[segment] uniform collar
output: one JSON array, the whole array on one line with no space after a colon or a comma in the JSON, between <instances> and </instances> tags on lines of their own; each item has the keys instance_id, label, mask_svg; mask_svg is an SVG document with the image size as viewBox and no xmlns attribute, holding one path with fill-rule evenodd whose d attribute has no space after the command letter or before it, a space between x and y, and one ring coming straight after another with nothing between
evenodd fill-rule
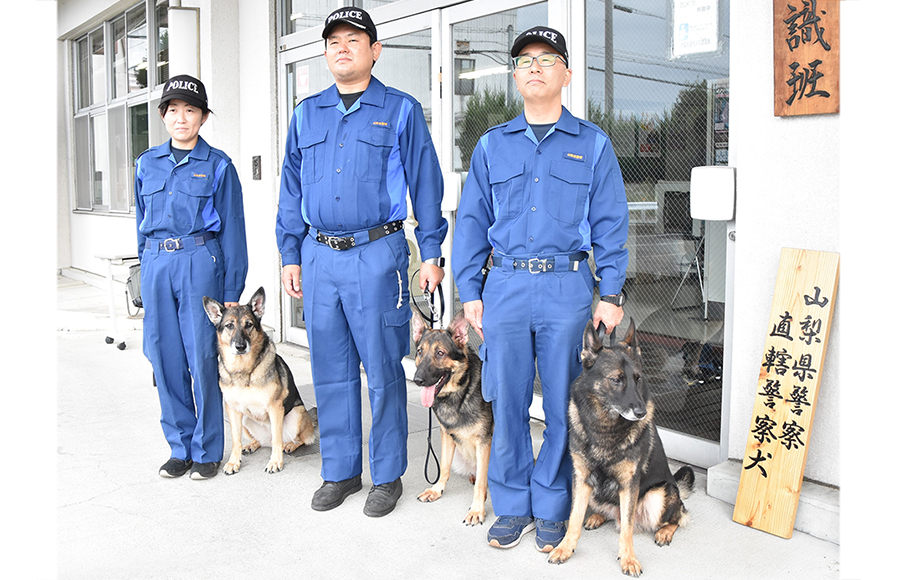
<instances>
[{"instance_id":1,"label":"uniform collar","mask_svg":"<svg viewBox=\"0 0 900 580\"><path fill-rule=\"evenodd\" d=\"M365 104L383 107L385 98L386 88L376 77L372 76L368 86L365 90L360 98L360 102ZM341 100L340 94L335 83L323 92L322 97L318 102L318 107L336 107Z\"/></svg>"},{"instance_id":2,"label":"uniform collar","mask_svg":"<svg viewBox=\"0 0 900 580\"><path fill-rule=\"evenodd\" d=\"M555 130L562 131L573 135L577 135L580 129L580 125L577 119L563 106L561 116L554 126ZM523 113L507 123L504 133L523 132L527 130L528 124Z\"/></svg>"},{"instance_id":3,"label":"uniform collar","mask_svg":"<svg viewBox=\"0 0 900 580\"><path fill-rule=\"evenodd\" d=\"M210 152L210 147L208 144L202 137L198 136L198 142L188 155L189 158L200 160L207 160ZM155 157L167 157L172 154L171 138L156 148L155 153Z\"/></svg>"}]
</instances>

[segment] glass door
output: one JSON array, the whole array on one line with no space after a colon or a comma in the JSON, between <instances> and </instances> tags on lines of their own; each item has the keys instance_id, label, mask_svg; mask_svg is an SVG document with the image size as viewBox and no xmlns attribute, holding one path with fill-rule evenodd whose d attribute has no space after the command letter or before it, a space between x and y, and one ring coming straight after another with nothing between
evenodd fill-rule
<instances>
[{"instance_id":1,"label":"glass door","mask_svg":"<svg viewBox=\"0 0 900 580\"><path fill-rule=\"evenodd\" d=\"M626 317L635 318L648 383L657 408L655 416L668 456L707 468L727 458L727 394L724 386L726 289L726 233L724 223L693 220L690 214L690 176L693 166L728 165L728 1L720 2L720 46L711 52L678 59L670 55L671 21L668 16L671 0L648 0L632 7L599 0L584 1L585 57L585 88L586 96L585 117L603 129L611 138L623 174L629 206L628 264Z\"/></svg>"},{"instance_id":2,"label":"glass door","mask_svg":"<svg viewBox=\"0 0 900 580\"><path fill-rule=\"evenodd\" d=\"M373 72L380 80L412 95L422 104L445 176L444 214L451 226L442 253L450 261L456 207L475 144L486 129L517 116L523 107L511 75L509 49L518 33L541 23L566 34L573 72L572 84L563 91L563 104L575 115L595 123L610 135L624 176L630 215L626 316L635 319L657 408L657 420L669 457L708 468L727 458L728 391L721 378L727 373L726 290L727 235L725 224L692 220L689 213L690 167L728 163L728 0L721 1L721 45L718 52L676 60L669 56L668 0L648 0L638 9L599 0L424 0L416 2L402 0L389 6L365 6L376 21L384 51ZM333 81L323 57L324 43L313 31L297 24L282 37L280 57L282 91L280 127L286 127L297 102L329 86ZM307 346L302 316L302 301L284 297L284 340ZM291 18L299 24L308 12L321 22L330 4L317 1L310 4L292 2ZM447 304L445 325L459 308L450 268L446 268L443 286ZM540 384L537 380L532 415L541 419ZM417 246L411 242L410 275L418 269ZM411 241L414 225L411 211L406 234Z\"/></svg>"}]
</instances>

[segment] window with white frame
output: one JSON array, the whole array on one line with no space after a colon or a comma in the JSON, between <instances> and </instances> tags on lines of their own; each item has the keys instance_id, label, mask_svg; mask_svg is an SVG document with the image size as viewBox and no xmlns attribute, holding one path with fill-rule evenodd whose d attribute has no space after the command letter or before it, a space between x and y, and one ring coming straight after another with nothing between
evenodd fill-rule
<instances>
[{"instance_id":1,"label":"window with white frame","mask_svg":"<svg viewBox=\"0 0 900 580\"><path fill-rule=\"evenodd\" d=\"M95 24L88 32L71 40L72 88L74 117L72 122L75 202L75 210L126 213L134 210L133 182L135 162L138 156L166 132L155 114L162 85L168 78L168 0L143 0L107 20Z\"/></svg>"}]
</instances>

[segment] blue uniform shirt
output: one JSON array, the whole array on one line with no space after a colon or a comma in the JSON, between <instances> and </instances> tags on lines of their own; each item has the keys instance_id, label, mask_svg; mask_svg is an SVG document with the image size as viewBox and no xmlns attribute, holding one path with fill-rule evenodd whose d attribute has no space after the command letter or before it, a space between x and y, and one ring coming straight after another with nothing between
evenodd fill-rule
<instances>
[{"instance_id":1,"label":"blue uniform shirt","mask_svg":"<svg viewBox=\"0 0 900 580\"><path fill-rule=\"evenodd\" d=\"M370 229L407 217L406 193L408 188L414 214L418 222L415 232L422 260L442 255L440 245L447 233L447 222L440 214L440 205L443 195L443 177L420 104L409 95L389 87L372 77L367 88L356 103L346 110L335 85L304 100L296 107L288 130L276 226L276 235L283 265L301 264L300 247L310 226L332 235L345 235Z\"/></svg>"},{"instance_id":2,"label":"blue uniform shirt","mask_svg":"<svg viewBox=\"0 0 900 580\"><path fill-rule=\"evenodd\" d=\"M622 175L608 136L594 124L577 118L563 107L561 118L539 143L523 114L486 132L475 146L457 217L453 254L453 270L461 302L480 300L482 281L481 268L492 249L507 256L526 257L565 255L593 249L601 295L618 294L625 281L628 253L624 247L628 230L628 208Z\"/></svg>"},{"instance_id":3,"label":"blue uniform shirt","mask_svg":"<svg viewBox=\"0 0 900 580\"><path fill-rule=\"evenodd\" d=\"M241 186L235 169L230 159L224 152L208 145L200 136L195 147L177 165L171 149L171 140L145 151L137 160L135 175L135 205L139 256L143 250L146 239L158 240L198 235L204 232L216 232L224 257L224 302L237 302L243 292L248 266L248 260Z\"/></svg>"}]
</instances>

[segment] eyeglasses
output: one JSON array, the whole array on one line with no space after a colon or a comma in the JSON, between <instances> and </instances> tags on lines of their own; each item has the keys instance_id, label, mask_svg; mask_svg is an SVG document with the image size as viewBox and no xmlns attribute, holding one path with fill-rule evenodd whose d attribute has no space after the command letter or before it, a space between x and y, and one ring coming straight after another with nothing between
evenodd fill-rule
<instances>
[{"instance_id":1,"label":"eyeglasses","mask_svg":"<svg viewBox=\"0 0 900 580\"><path fill-rule=\"evenodd\" d=\"M536 57L523 55L521 56L514 57L513 60L515 67L519 69L525 69L530 68L535 60L536 60L541 67L555 66L557 58L561 60L565 63L565 59L561 56L556 54L544 53Z\"/></svg>"}]
</instances>

